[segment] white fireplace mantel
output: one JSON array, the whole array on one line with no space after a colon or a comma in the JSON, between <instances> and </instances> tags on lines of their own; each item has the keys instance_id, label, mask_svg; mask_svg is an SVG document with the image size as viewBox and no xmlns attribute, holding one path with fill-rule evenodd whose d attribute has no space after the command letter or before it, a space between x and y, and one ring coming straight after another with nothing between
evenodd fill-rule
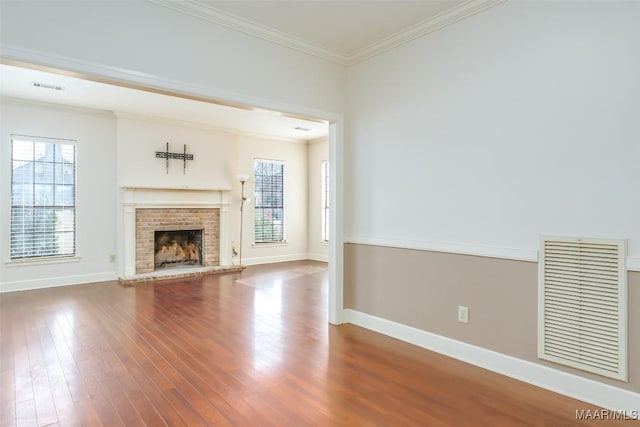
<instances>
[{"instance_id":1,"label":"white fireplace mantel","mask_svg":"<svg viewBox=\"0 0 640 427\"><path fill-rule=\"evenodd\" d=\"M136 209L165 208L216 208L220 210L219 239L219 258L221 267L230 265L229 208L230 190L191 189L187 188L174 189L133 187L121 187L123 216L124 260L124 277L131 277L136 275L135 256L136 243L135 229Z\"/></svg>"}]
</instances>

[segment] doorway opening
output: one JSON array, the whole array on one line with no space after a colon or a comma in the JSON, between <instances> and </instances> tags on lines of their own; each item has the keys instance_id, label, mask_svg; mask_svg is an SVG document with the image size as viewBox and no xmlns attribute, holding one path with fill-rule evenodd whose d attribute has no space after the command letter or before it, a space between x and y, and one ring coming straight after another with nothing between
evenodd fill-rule
<instances>
[{"instance_id":1,"label":"doorway opening","mask_svg":"<svg viewBox=\"0 0 640 427\"><path fill-rule=\"evenodd\" d=\"M269 101L256 98L254 103L250 97L242 97L242 101L224 100L202 94L191 93L192 89L186 85L182 86L178 83L171 83L171 87L158 87L151 77L144 77L134 74L127 75L126 71L116 71L106 68L98 70L100 75L73 71L77 64L66 64L58 63L56 68L38 65L2 58L3 80L8 76L7 69L16 69L29 73L39 73L46 77L56 76L60 78L72 79L92 83L101 90L131 91L140 94L170 99L177 104L190 107L180 109L190 114L189 108L197 104L199 107L221 109L249 114L257 114L292 122L299 121L309 125L292 126L299 132L317 125L324 128L323 134L313 138L305 139L305 143L317 144L324 137L328 150L321 157L321 161L327 162L330 175L328 186L328 216L327 206L309 207L309 211L315 210L319 219L325 214L324 220L329 230L329 239L322 235L321 219L315 224L308 224L308 240L319 241L318 249L307 248L306 253L314 257L326 259L329 265L329 319L331 323L340 323L342 308L342 264L341 209L342 175L341 171L342 115L301 106L288 106L286 112L277 107L279 103L274 101L270 107ZM235 218L239 205L239 186L230 190L228 215ZM124 275L124 248L120 238L117 240L117 254L109 257L119 261L118 272L120 276ZM77 99L68 99L68 105L96 109L101 109L94 101L101 97L93 97L93 102L89 105L82 105L82 101ZM235 227L232 220L230 232L221 238L237 242L238 237L234 232L240 228ZM123 234L123 220L119 216L116 230L118 237ZM321 167L314 168L313 174L317 172L319 184L323 180ZM255 245L252 233L247 233L251 239L243 241L244 245ZM228 260L233 260L233 245L220 245L229 248ZM168 119L185 120L184 116L172 117L167 115ZM7 94L14 98L21 98L20 94ZM29 82L42 80L28 77ZM103 108L110 111L115 109L112 106ZM129 107L123 106L121 111L126 112ZM325 255L320 251L323 247L327 250ZM319 188L318 193L323 193L326 189ZM318 206L323 199L318 195ZM158 115L157 108L150 113ZM121 193L118 202L123 203ZM236 169L230 172L244 172ZM226 257L221 254L221 261Z\"/></svg>"}]
</instances>

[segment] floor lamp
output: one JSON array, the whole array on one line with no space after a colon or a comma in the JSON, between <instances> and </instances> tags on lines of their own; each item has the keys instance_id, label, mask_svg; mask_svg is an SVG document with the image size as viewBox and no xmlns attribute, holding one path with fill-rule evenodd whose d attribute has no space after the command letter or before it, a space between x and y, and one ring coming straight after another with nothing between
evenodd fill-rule
<instances>
[{"instance_id":1,"label":"floor lamp","mask_svg":"<svg viewBox=\"0 0 640 427\"><path fill-rule=\"evenodd\" d=\"M249 199L244 195L244 189L245 183L250 179L249 175L238 175L238 178L241 184L241 194L240 217L240 237L239 244L239 263L240 267L244 268L242 262L243 232L243 210L245 203L249 203Z\"/></svg>"}]
</instances>

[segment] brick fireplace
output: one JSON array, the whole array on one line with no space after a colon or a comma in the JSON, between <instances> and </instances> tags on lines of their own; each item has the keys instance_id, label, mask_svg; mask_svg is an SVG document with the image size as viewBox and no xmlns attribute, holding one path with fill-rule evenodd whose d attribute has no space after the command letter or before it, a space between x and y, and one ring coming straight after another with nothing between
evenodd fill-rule
<instances>
[{"instance_id":1,"label":"brick fireplace","mask_svg":"<svg viewBox=\"0 0 640 427\"><path fill-rule=\"evenodd\" d=\"M219 265L219 209L215 208L142 208L136 210L135 227L136 254L135 258L136 274L146 273L154 271L154 256L156 252L156 247L155 233L159 231L194 230L202 230L202 243L201 264L206 267Z\"/></svg>"},{"instance_id":2,"label":"brick fireplace","mask_svg":"<svg viewBox=\"0 0 640 427\"><path fill-rule=\"evenodd\" d=\"M228 227L229 192L216 190L166 189L138 188L122 188L123 224L124 258L121 268L120 278L134 278L140 275L144 276L154 272L154 256L156 252L156 232L183 230L202 230L197 267L205 269L230 266L230 245Z\"/></svg>"}]
</instances>

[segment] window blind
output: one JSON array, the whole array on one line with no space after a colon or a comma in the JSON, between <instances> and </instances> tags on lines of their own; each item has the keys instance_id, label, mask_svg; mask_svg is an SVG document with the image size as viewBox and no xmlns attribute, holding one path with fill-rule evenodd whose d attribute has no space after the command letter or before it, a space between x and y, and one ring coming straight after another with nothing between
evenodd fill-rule
<instances>
[{"instance_id":1,"label":"window blind","mask_svg":"<svg viewBox=\"0 0 640 427\"><path fill-rule=\"evenodd\" d=\"M321 237L323 241L329 241L329 161L323 161L322 164L322 233Z\"/></svg>"},{"instance_id":2,"label":"window blind","mask_svg":"<svg viewBox=\"0 0 640 427\"><path fill-rule=\"evenodd\" d=\"M11 258L15 259L62 256L74 256L76 251L75 234L76 162L76 147L73 141L28 137L12 135L11 220Z\"/></svg>"},{"instance_id":3,"label":"window blind","mask_svg":"<svg viewBox=\"0 0 640 427\"><path fill-rule=\"evenodd\" d=\"M266 243L281 242L285 240L284 225L284 163L279 161L263 160L256 160L255 165L255 192L254 196L255 202L255 243Z\"/></svg>"}]
</instances>

